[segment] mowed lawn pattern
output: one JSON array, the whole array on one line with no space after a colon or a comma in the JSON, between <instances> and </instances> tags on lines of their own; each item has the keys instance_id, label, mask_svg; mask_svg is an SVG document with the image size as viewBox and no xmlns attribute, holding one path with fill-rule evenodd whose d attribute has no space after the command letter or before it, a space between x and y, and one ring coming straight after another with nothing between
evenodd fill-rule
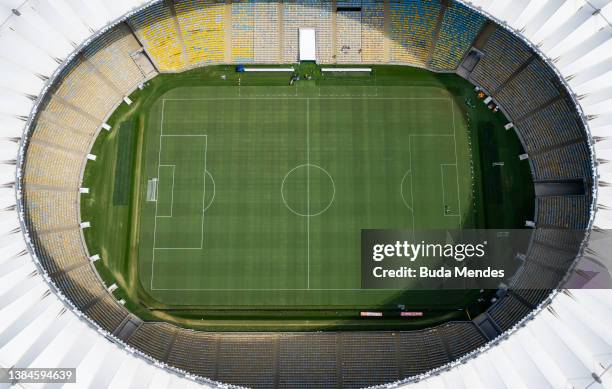
<instances>
[{"instance_id":1,"label":"mowed lawn pattern","mask_svg":"<svg viewBox=\"0 0 612 389\"><path fill-rule=\"evenodd\" d=\"M295 88L281 87L198 87L173 89L153 105L145 138L145 160L141 187L146 189L148 181L157 178L157 201L146 201L147 193L141 193L139 256L140 284L158 301L166 305L227 306L379 306L401 301L402 290L360 290L360 233L363 228L416 229L465 227L466 215L473 211L468 138L465 121L446 90L428 87L378 87ZM453 298L438 302L444 306L462 305L466 292L457 292Z\"/></svg>"}]
</instances>

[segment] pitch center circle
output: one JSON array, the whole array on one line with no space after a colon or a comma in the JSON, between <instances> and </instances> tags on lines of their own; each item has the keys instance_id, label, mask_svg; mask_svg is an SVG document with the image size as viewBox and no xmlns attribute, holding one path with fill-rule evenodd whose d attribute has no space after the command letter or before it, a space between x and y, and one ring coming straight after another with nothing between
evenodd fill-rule
<instances>
[{"instance_id":1,"label":"pitch center circle","mask_svg":"<svg viewBox=\"0 0 612 389\"><path fill-rule=\"evenodd\" d=\"M308 163L299 165L290 170L284 177L281 184L281 195L284 205L293 213L299 216L310 217L319 215L326 211L332 204L335 196L335 184L331 175L323 168L315 164Z\"/></svg>"}]
</instances>

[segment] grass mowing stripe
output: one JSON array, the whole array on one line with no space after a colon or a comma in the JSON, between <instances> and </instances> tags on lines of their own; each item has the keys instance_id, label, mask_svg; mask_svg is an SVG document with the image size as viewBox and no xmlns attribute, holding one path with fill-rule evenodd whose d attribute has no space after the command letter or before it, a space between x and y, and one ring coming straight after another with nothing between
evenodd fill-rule
<instances>
[{"instance_id":1,"label":"grass mowing stripe","mask_svg":"<svg viewBox=\"0 0 612 389\"><path fill-rule=\"evenodd\" d=\"M131 180L133 172L133 164L135 135L134 122L130 120L126 122L121 123L118 133L118 145L116 155L116 160L113 199L113 205L128 205L131 186Z\"/></svg>"}]
</instances>

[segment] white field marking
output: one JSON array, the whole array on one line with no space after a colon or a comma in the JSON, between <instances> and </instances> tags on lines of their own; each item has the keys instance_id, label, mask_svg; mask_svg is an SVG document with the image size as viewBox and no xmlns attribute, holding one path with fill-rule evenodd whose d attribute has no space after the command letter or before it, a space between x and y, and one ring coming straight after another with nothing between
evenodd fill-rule
<instances>
[{"instance_id":1,"label":"white field marking","mask_svg":"<svg viewBox=\"0 0 612 389\"><path fill-rule=\"evenodd\" d=\"M159 164L158 169L162 167L172 167L172 178L171 199L171 204L170 215L158 215L155 217L162 218L172 218L173 216L173 203L174 195L175 175L175 165L160 165ZM159 181L159 176L158 178L158 183L157 190L159 193L159 186L160 188Z\"/></svg>"},{"instance_id":2,"label":"white field marking","mask_svg":"<svg viewBox=\"0 0 612 389\"><path fill-rule=\"evenodd\" d=\"M447 97L383 97L361 96L356 96L349 97L328 97L322 96L317 99L343 100L357 100L361 99L382 100L433 100L446 101L450 99ZM276 100L284 98L282 97L212 97L208 98L166 98L162 101L208 101L231 100ZM307 100L313 97L289 97L283 97L290 100Z\"/></svg>"},{"instance_id":3,"label":"white field marking","mask_svg":"<svg viewBox=\"0 0 612 389\"><path fill-rule=\"evenodd\" d=\"M281 198L284 204L289 211L298 216L307 218L317 216L323 213L330 208L335 198L336 189L334 180L330 173L326 170L320 166L315 164L300 164L291 169L283 178L281 185ZM286 180L294 171L298 169L304 167L308 168L311 167L317 168L327 175L330 180L332 184L332 196L329 202L326 207L313 214L309 214L310 208L308 205L309 197L307 193L307 209L306 213L299 212L291 207L287 202L284 196L283 188ZM307 172L307 181L309 180L309 169ZM309 185L307 182L307 189L308 191Z\"/></svg>"},{"instance_id":4,"label":"white field marking","mask_svg":"<svg viewBox=\"0 0 612 389\"><path fill-rule=\"evenodd\" d=\"M409 148L408 146L409 153L410 175L410 187L411 203L412 207L411 208L412 230L412 234L413 242L415 239L415 221L414 202L414 198L413 187L414 187L412 171L413 170L412 157L411 145L412 143L412 136L409 136Z\"/></svg>"},{"instance_id":5,"label":"white field marking","mask_svg":"<svg viewBox=\"0 0 612 389\"><path fill-rule=\"evenodd\" d=\"M440 166L441 177L442 193L442 194L443 216L448 217L460 217L460 215L458 214L447 214L446 215L444 206L446 203L446 197L444 179L444 167L447 166L455 166L456 168L456 165L452 163L441 163ZM458 202L459 200L460 194L458 192L457 196Z\"/></svg>"},{"instance_id":6,"label":"white field marking","mask_svg":"<svg viewBox=\"0 0 612 389\"><path fill-rule=\"evenodd\" d=\"M153 239L152 255L151 268L151 274L150 287L153 291L154 269L155 257L156 235L157 221L158 205L158 201L156 201L155 206L154 228ZM162 141L163 131L164 114L165 106L165 98L162 102L161 119L160 126L159 149L158 158L157 177L159 177L159 167L161 160Z\"/></svg>"},{"instance_id":7,"label":"white field marking","mask_svg":"<svg viewBox=\"0 0 612 389\"><path fill-rule=\"evenodd\" d=\"M453 131L454 142L455 156L456 176L457 180L456 181L457 185L458 201L458 206L459 226L462 227L462 216L461 203L459 181L458 161L457 142L456 132L455 119L454 104L452 99L449 99L451 106L452 119Z\"/></svg>"},{"instance_id":8,"label":"white field marking","mask_svg":"<svg viewBox=\"0 0 612 389\"><path fill-rule=\"evenodd\" d=\"M307 289L303 288L220 288L222 289L216 288L156 288L152 290L165 291L214 291L216 292L225 291L229 292L234 291L259 291L263 292L278 291L362 291L366 292L387 291L403 291L406 289L389 289L379 288L375 289L347 288L311 288Z\"/></svg>"},{"instance_id":9,"label":"white field marking","mask_svg":"<svg viewBox=\"0 0 612 389\"><path fill-rule=\"evenodd\" d=\"M319 85L318 92L318 97L322 98L323 97L353 97L362 98L377 97L378 95L378 88L377 86L371 87L366 86L362 86L364 92L368 92L366 91L373 89L375 92L372 94L365 93L357 94L321 94L321 88Z\"/></svg>"},{"instance_id":10,"label":"white field marking","mask_svg":"<svg viewBox=\"0 0 612 389\"><path fill-rule=\"evenodd\" d=\"M297 85L299 84L296 84L294 88L291 88L295 91L294 92L290 94L247 94L249 95L243 98L241 96L241 86L238 86L238 94L241 99L258 98L270 98L291 97L298 96L298 90ZM248 85L244 87L248 88ZM200 100L198 99L192 99L195 100ZM190 99L185 99L188 100L192 100Z\"/></svg>"},{"instance_id":11,"label":"white field marking","mask_svg":"<svg viewBox=\"0 0 612 389\"><path fill-rule=\"evenodd\" d=\"M204 207L204 212L211 206L214 201L216 193L216 184L212 175L207 169L206 172L206 176L207 174L210 178L213 185L213 194L209 204Z\"/></svg>"},{"instance_id":12,"label":"white field marking","mask_svg":"<svg viewBox=\"0 0 612 389\"><path fill-rule=\"evenodd\" d=\"M307 216L307 280L307 289L311 288L310 287L310 159L309 155L310 151L309 144L309 99L306 100L306 127L307 159ZM334 194L335 196L335 189Z\"/></svg>"},{"instance_id":13,"label":"white field marking","mask_svg":"<svg viewBox=\"0 0 612 389\"><path fill-rule=\"evenodd\" d=\"M404 175L402 178L400 186L400 192L402 200L402 201L406 207L411 211L409 212L413 212L413 209L411 205L408 205L408 203L406 199L405 200L404 189L404 183L408 175L411 175L411 170L408 170Z\"/></svg>"}]
</instances>

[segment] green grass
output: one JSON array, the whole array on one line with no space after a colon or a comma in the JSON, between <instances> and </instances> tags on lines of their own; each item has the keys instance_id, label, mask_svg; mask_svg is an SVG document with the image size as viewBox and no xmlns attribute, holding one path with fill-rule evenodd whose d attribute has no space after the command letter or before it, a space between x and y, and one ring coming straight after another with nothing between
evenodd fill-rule
<instances>
[{"instance_id":1,"label":"green grass","mask_svg":"<svg viewBox=\"0 0 612 389\"><path fill-rule=\"evenodd\" d=\"M533 213L533 192L527 164L518 160L521 148L513 132L503 130L504 118L475 101L473 88L461 78L402 67L376 67L373 77L323 77L307 64L315 79L289 86L286 75L235 74L230 67L210 67L181 74L159 76L133 95L133 106L122 105L109 121L115 129L98 137L93 152L100 157L86 169L85 184L93 189L91 195L82 199L82 214L94 223L86 232L87 247L104 258L97 265L103 279L120 284L117 296L126 299L128 308L147 320L167 320L198 329L283 329L394 328L421 327L445 320L467 318L485 307L475 302L478 291L360 290L360 231L364 228L391 228L396 229L518 227ZM407 321L396 318L375 321L358 319L358 310L373 309L397 312L398 305L427 312L425 318ZM147 201L148 181L158 179L157 201ZM112 201L115 196L124 199L129 192L129 202ZM489 167L497 161L505 162L502 168Z\"/></svg>"},{"instance_id":2,"label":"green grass","mask_svg":"<svg viewBox=\"0 0 612 389\"><path fill-rule=\"evenodd\" d=\"M113 205L117 206L124 205L128 205L132 176L134 168L133 164L135 140L135 131L133 122L129 121L121 124L119 130L119 137L116 158L116 169L113 196Z\"/></svg>"}]
</instances>

